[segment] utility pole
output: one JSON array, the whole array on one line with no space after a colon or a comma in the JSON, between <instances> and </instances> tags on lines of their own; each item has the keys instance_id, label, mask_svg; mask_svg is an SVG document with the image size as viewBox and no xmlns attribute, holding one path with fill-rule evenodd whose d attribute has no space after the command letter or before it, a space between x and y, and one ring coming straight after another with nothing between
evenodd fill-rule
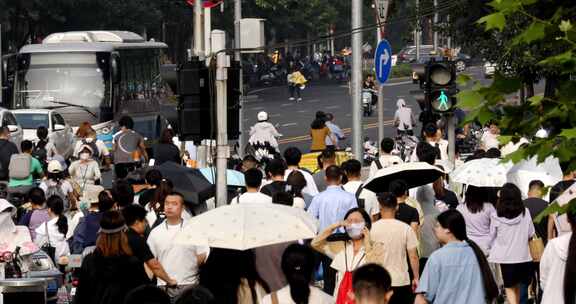
<instances>
[{"instance_id":1,"label":"utility pole","mask_svg":"<svg viewBox=\"0 0 576 304\"><path fill-rule=\"evenodd\" d=\"M439 18L439 14L437 8L438 4L438 0L434 0L433 2L435 13L434 12L433 27L433 50L436 51L438 47L438 32L435 27L438 26Z\"/></svg>"},{"instance_id":2,"label":"utility pole","mask_svg":"<svg viewBox=\"0 0 576 304\"><path fill-rule=\"evenodd\" d=\"M376 40L379 42L384 39L385 33L385 23L387 20L387 15L389 4L389 0L376 0L375 4L377 12L376 16L379 23L381 23L377 28L378 39ZM382 84L379 84L378 89L378 101L377 105L378 117L378 145L384 138L384 89Z\"/></svg>"},{"instance_id":3,"label":"utility pole","mask_svg":"<svg viewBox=\"0 0 576 304\"><path fill-rule=\"evenodd\" d=\"M352 151L355 158L361 161L363 157L362 140L362 112L361 108L362 74L362 33L361 29L362 23L362 10L363 0L352 0L352 76L351 80L352 88L352 141L353 148Z\"/></svg>"},{"instance_id":4,"label":"utility pole","mask_svg":"<svg viewBox=\"0 0 576 304\"><path fill-rule=\"evenodd\" d=\"M414 32L414 40L416 51L416 63L419 63L420 55L420 23L419 0L416 0L416 24Z\"/></svg>"},{"instance_id":5,"label":"utility pole","mask_svg":"<svg viewBox=\"0 0 576 304\"><path fill-rule=\"evenodd\" d=\"M447 39L447 48L450 49L452 48L451 34L449 31ZM447 15L447 23L449 26L450 22L450 15Z\"/></svg>"},{"instance_id":6,"label":"utility pole","mask_svg":"<svg viewBox=\"0 0 576 304\"><path fill-rule=\"evenodd\" d=\"M205 54L204 53L203 22L202 18L203 12L203 0L196 0L194 4L194 40L193 38L194 43L193 47L194 51L194 55L199 57L200 61L204 58Z\"/></svg>"},{"instance_id":7,"label":"utility pole","mask_svg":"<svg viewBox=\"0 0 576 304\"><path fill-rule=\"evenodd\" d=\"M448 129L448 157L451 164L454 165L455 163L455 150L456 146L455 139L455 125L456 121L454 116L453 113L448 113L447 119Z\"/></svg>"},{"instance_id":8,"label":"utility pole","mask_svg":"<svg viewBox=\"0 0 576 304\"><path fill-rule=\"evenodd\" d=\"M216 92L217 102L216 106L217 112L217 151L216 162L217 172L216 195L216 206L219 207L227 204L227 163L230 153L228 144L227 125L227 70L230 66L230 57L221 51L217 55L216 88Z\"/></svg>"},{"instance_id":9,"label":"utility pole","mask_svg":"<svg viewBox=\"0 0 576 304\"><path fill-rule=\"evenodd\" d=\"M4 106L3 105L3 99L4 85L3 81L4 81L3 77L4 71L4 61L2 57L2 24L0 24L0 105Z\"/></svg>"},{"instance_id":10,"label":"utility pole","mask_svg":"<svg viewBox=\"0 0 576 304\"><path fill-rule=\"evenodd\" d=\"M244 96L243 77L241 57L241 51L239 50L241 47L241 29L242 9L241 0L235 0L234 5L234 41L236 52L235 50L234 57L235 61L240 62L240 75L239 80L240 96L239 103L240 101L239 116L239 128L240 132L239 139L239 148L238 153L242 158L244 153L244 148L246 144L246 135L244 131L243 108Z\"/></svg>"}]
</instances>

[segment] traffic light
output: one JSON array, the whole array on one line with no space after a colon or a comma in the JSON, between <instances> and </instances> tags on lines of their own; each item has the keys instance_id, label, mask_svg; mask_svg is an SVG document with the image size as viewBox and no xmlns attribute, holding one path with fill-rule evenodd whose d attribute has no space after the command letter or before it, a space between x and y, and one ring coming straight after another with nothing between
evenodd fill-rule
<instances>
[{"instance_id":1,"label":"traffic light","mask_svg":"<svg viewBox=\"0 0 576 304\"><path fill-rule=\"evenodd\" d=\"M454 62L448 61L438 61L432 60L426 65L425 82L425 89L426 101L432 111L442 113L451 112L454 108L456 104L456 98L455 96L458 92L456 81L456 70Z\"/></svg>"}]
</instances>

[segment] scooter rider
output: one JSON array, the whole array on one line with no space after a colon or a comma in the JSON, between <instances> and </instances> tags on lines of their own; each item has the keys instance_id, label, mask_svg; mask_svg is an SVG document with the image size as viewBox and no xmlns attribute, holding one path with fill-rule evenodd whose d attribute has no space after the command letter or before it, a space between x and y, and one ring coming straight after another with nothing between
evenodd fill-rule
<instances>
[{"instance_id":1,"label":"scooter rider","mask_svg":"<svg viewBox=\"0 0 576 304\"><path fill-rule=\"evenodd\" d=\"M262 111L257 114L258 123L251 127L250 132L249 144L253 147L256 152L255 156L259 161L264 157L270 158L274 154L279 153L279 150L277 138L282 136L270 122L268 122L268 113L263 111Z\"/></svg>"}]
</instances>

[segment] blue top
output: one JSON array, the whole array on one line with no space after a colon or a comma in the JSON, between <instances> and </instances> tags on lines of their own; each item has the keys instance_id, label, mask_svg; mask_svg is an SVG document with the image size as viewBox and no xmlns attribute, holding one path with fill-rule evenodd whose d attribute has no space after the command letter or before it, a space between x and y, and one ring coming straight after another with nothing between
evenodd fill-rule
<instances>
[{"instance_id":1,"label":"blue top","mask_svg":"<svg viewBox=\"0 0 576 304\"><path fill-rule=\"evenodd\" d=\"M315 218L319 219L320 224L319 231L322 231L334 223L344 220L344 217L350 209L357 207L357 202L354 195L346 191L340 186L328 186L326 190L320 193L314 197L308 209L308 213L310 214Z\"/></svg>"},{"instance_id":2,"label":"blue top","mask_svg":"<svg viewBox=\"0 0 576 304\"><path fill-rule=\"evenodd\" d=\"M431 303L437 303L448 304L452 303L481 304L486 304L485 293L480 267L472 248L465 242L453 242L447 244L430 255L423 272L416 293L423 293L427 300Z\"/></svg>"}]
</instances>

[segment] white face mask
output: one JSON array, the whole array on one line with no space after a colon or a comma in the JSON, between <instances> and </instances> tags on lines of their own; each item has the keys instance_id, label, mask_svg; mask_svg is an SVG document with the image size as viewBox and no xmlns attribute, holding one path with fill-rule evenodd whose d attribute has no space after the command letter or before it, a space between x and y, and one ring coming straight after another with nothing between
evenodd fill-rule
<instances>
[{"instance_id":1,"label":"white face mask","mask_svg":"<svg viewBox=\"0 0 576 304\"><path fill-rule=\"evenodd\" d=\"M91 143L95 140L91 137L87 137L86 139L85 137L85 142L87 143Z\"/></svg>"},{"instance_id":2,"label":"white face mask","mask_svg":"<svg viewBox=\"0 0 576 304\"><path fill-rule=\"evenodd\" d=\"M80 153L80 159L83 160L89 160L90 158L90 153Z\"/></svg>"},{"instance_id":3,"label":"white face mask","mask_svg":"<svg viewBox=\"0 0 576 304\"><path fill-rule=\"evenodd\" d=\"M361 238L363 234L363 230L365 227L365 222L361 222L363 223L353 223L349 225L346 226L345 230L349 237L353 239L359 239Z\"/></svg>"}]
</instances>

